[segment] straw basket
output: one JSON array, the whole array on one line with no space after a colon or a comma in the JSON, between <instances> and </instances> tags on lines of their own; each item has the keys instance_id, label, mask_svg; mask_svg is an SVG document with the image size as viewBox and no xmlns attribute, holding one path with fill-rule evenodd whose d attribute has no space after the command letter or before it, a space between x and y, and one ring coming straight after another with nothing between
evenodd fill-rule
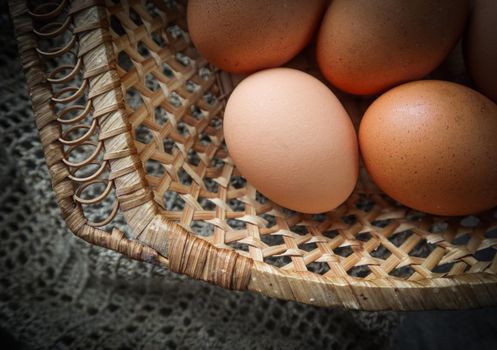
<instances>
[{"instance_id":1,"label":"straw basket","mask_svg":"<svg viewBox=\"0 0 497 350\"><path fill-rule=\"evenodd\" d=\"M62 215L71 231L85 241L120 252L132 258L166 266L173 271L234 290L249 290L273 297L322 306L369 310L397 310L471 308L497 304L497 217L495 209L471 218L441 218L419 213L402 206L377 190L363 173L354 193L337 209L321 215L307 215L289 211L265 199L237 171L223 143L222 118L225 101L233 86L232 77L211 67L195 50L189 39L185 18L185 4L158 0L103 1L99 0L44 2L12 0L10 6L23 67L30 90L33 108L54 190Z\"/></svg>"}]
</instances>

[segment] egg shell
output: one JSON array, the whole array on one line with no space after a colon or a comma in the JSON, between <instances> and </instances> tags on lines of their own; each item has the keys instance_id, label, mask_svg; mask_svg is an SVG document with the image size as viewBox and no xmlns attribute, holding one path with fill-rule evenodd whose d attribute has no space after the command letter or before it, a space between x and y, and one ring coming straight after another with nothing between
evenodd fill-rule
<instances>
[{"instance_id":1,"label":"egg shell","mask_svg":"<svg viewBox=\"0 0 497 350\"><path fill-rule=\"evenodd\" d=\"M317 60L322 73L330 83L347 92L362 95L376 94L401 83L422 78L436 68L449 53L462 33L469 10L469 2L465 0L423 0L409 1L387 0L334 0L329 7L322 22L317 41Z\"/></svg>"},{"instance_id":2,"label":"egg shell","mask_svg":"<svg viewBox=\"0 0 497 350\"><path fill-rule=\"evenodd\" d=\"M476 0L474 6L472 13L467 35L465 39L467 63L468 69L479 91L484 94L495 102L497 102L497 1L493 0Z\"/></svg>"},{"instance_id":3,"label":"egg shell","mask_svg":"<svg viewBox=\"0 0 497 350\"><path fill-rule=\"evenodd\" d=\"M235 88L226 105L224 117L224 135L230 155L241 174L264 195L281 206L305 213L318 213L328 211L335 208L345 201L354 189L358 175L358 148L356 134L351 121L344 108L332 92L321 82L308 74L290 68L276 68L255 73L244 80Z\"/></svg>"},{"instance_id":4,"label":"egg shell","mask_svg":"<svg viewBox=\"0 0 497 350\"><path fill-rule=\"evenodd\" d=\"M365 166L375 183L388 195L407 206L425 212L438 215L467 215L489 209L497 205L497 105L489 99L476 91L458 84L442 81L419 81L405 84L397 87L380 96L367 110L360 125L359 142Z\"/></svg>"},{"instance_id":5,"label":"egg shell","mask_svg":"<svg viewBox=\"0 0 497 350\"><path fill-rule=\"evenodd\" d=\"M237 73L248 73L267 68L279 66L287 62L306 46L318 26L326 5L325 0L282 0L278 1L262 0L252 0L248 1L236 0L226 1L204 0L189 0L187 8L187 20L190 35L193 43L198 50L209 62L226 71Z\"/></svg>"}]
</instances>

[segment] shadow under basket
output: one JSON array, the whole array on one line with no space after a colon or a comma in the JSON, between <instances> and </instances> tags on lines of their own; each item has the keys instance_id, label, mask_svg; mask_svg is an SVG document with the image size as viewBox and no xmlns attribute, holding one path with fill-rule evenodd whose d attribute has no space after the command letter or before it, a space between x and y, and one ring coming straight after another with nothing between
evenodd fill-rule
<instances>
[{"instance_id":1,"label":"shadow under basket","mask_svg":"<svg viewBox=\"0 0 497 350\"><path fill-rule=\"evenodd\" d=\"M230 289L254 291L268 296L322 306L369 310L464 309L497 304L497 209L473 217L441 218L413 211L390 199L374 186L363 170L356 189L343 205L327 214L311 215L288 211L265 198L238 173L223 142L222 119L226 97L233 88L233 77L211 66L197 53L189 39L183 2L165 1L62 1L54 2L11 0L10 5L22 64L30 90L33 108L54 190L62 215L71 231L85 241L117 251L131 258L165 266L174 271Z\"/></svg>"}]
</instances>

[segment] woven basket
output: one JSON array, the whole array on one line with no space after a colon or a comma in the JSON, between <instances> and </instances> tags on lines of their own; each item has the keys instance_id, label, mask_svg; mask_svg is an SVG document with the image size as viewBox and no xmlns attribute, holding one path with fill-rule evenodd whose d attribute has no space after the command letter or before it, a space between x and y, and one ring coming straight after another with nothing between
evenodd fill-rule
<instances>
[{"instance_id":1,"label":"woven basket","mask_svg":"<svg viewBox=\"0 0 497 350\"><path fill-rule=\"evenodd\" d=\"M12 0L10 6L16 32L22 64L30 90L33 108L53 186L62 215L72 233L88 242L117 251L132 258L165 266L174 271L230 289L255 291L268 296L322 306L369 310L397 310L471 308L497 304L497 217L495 208L474 218L440 218L413 211L393 201L374 187L363 171L357 188L342 206L326 214L312 215L291 212L264 198L238 173L223 143L222 117L225 100L237 79L210 66L193 48L187 33L184 4L157 0L27 2L23 0Z\"/></svg>"}]
</instances>

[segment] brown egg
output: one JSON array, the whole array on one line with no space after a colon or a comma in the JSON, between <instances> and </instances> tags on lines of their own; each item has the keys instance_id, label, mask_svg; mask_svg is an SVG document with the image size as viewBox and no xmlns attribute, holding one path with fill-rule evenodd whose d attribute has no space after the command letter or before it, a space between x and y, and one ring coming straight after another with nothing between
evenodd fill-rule
<instances>
[{"instance_id":1,"label":"brown egg","mask_svg":"<svg viewBox=\"0 0 497 350\"><path fill-rule=\"evenodd\" d=\"M418 79L426 75L436 68L448 54L457 41L463 29L469 8L467 0L421 0L411 1L385 0L333 0L325 15L319 33L317 45L317 61L322 72L329 82L346 92L362 95L376 94L400 83Z\"/></svg>"},{"instance_id":2,"label":"brown egg","mask_svg":"<svg viewBox=\"0 0 497 350\"><path fill-rule=\"evenodd\" d=\"M344 108L332 92L321 82L307 73L287 68L276 68L258 72L245 79L235 88L226 105L224 119L224 134L229 153L241 174L259 191L273 201L282 206L305 213L317 213L332 210L345 201L355 187L358 175L358 150L356 134L351 121Z\"/></svg>"},{"instance_id":3,"label":"brown egg","mask_svg":"<svg viewBox=\"0 0 497 350\"><path fill-rule=\"evenodd\" d=\"M468 33L466 39L467 54L466 55L468 68L472 77L480 92L484 94L495 102L497 102L497 1L493 0L477 0L471 16Z\"/></svg>"},{"instance_id":4,"label":"brown egg","mask_svg":"<svg viewBox=\"0 0 497 350\"><path fill-rule=\"evenodd\" d=\"M367 110L360 126L359 137L360 146L365 166L376 184L387 194L405 205L421 211L439 215L467 215L497 206L497 105L481 94L469 88L453 83L442 81L427 80L408 83L397 87L380 96Z\"/></svg>"},{"instance_id":5,"label":"brown egg","mask_svg":"<svg viewBox=\"0 0 497 350\"><path fill-rule=\"evenodd\" d=\"M189 0L187 10L187 18L190 35L195 46L198 50L209 62L226 71L238 73L248 73L267 68L279 66L287 62L306 46L318 26L325 7L325 0L283 0L279 1L261 0L244 1L240 0L225 1L205 0Z\"/></svg>"}]
</instances>

